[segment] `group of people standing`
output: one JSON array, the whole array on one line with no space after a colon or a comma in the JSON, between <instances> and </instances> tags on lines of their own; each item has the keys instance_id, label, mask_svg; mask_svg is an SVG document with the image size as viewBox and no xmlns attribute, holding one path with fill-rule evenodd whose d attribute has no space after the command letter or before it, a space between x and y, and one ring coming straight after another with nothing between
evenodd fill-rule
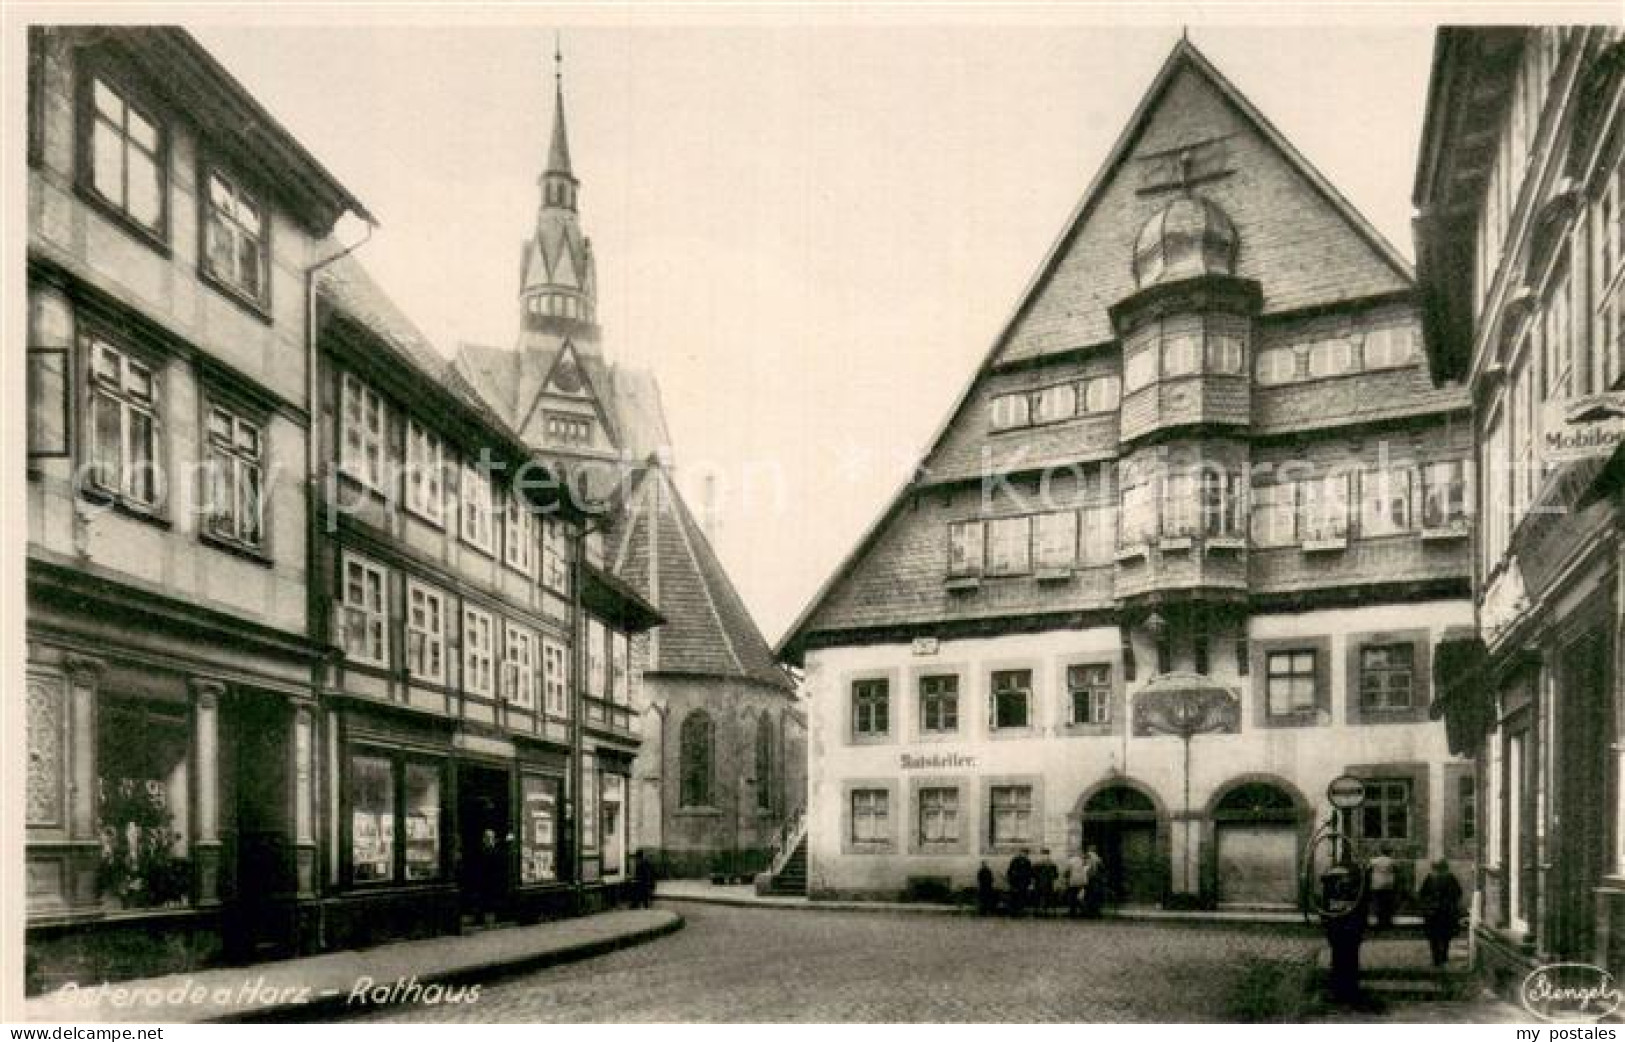
<instances>
[{"instance_id":1,"label":"group of people standing","mask_svg":"<svg viewBox=\"0 0 1625 1042\"><path fill-rule=\"evenodd\" d=\"M1445 859L1434 861L1431 871L1417 890L1417 906L1422 918L1423 931L1428 940L1433 964L1438 967L1447 964L1450 941L1459 930L1462 913L1463 888ZM1367 883L1370 907L1379 929L1386 929L1392 926L1400 895L1398 867L1389 848L1383 845L1367 864Z\"/></svg>"},{"instance_id":2,"label":"group of people standing","mask_svg":"<svg viewBox=\"0 0 1625 1042\"><path fill-rule=\"evenodd\" d=\"M1048 849L1041 849L1036 861L1031 858L1029 849L1023 849L1011 858L1005 873L1007 902L1006 909L1011 915L1021 915L1031 911L1037 915L1048 915L1064 902L1069 916L1098 917L1104 904L1105 888L1104 866L1094 847L1090 846L1069 858L1063 868L1054 861ZM983 860L977 874L979 911L984 915L994 914L999 909L999 895L993 869Z\"/></svg>"}]
</instances>

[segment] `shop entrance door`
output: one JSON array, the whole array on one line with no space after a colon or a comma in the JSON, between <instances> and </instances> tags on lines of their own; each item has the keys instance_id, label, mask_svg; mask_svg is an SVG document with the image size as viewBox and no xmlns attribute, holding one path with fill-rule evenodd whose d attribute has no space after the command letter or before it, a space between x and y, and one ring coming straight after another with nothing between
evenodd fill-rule
<instances>
[{"instance_id":1,"label":"shop entrance door","mask_svg":"<svg viewBox=\"0 0 1625 1042\"><path fill-rule=\"evenodd\" d=\"M1156 807L1147 795L1126 785L1110 787L1096 794L1084 805L1081 817L1083 845L1095 847L1103 865L1107 901L1119 905L1150 905L1161 900L1166 881L1166 870L1160 865Z\"/></svg>"},{"instance_id":2,"label":"shop entrance door","mask_svg":"<svg viewBox=\"0 0 1625 1042\"><path fill-rule=\"evenodd\" d=\"M476 921L493 921L502 917L508 905L513 845L509 772L504 769L465 763L458 767L458 833L461 854L458 875L462 912Z\"/></svg>"}]
</instances>

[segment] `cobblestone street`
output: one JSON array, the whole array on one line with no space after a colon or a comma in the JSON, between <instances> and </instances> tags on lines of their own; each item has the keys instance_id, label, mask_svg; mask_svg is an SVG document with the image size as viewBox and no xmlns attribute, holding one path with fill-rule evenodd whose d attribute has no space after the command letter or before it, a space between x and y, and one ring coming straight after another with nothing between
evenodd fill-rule
<instances>
[{"instance_id":1,"label":"cobblestone street","mask_svg":"<svg viewBox=\"0 0 1625 1042\"><path fill-rule=\"evenodd\" d=\"M1308 935L1250 929L1119 922L981 920L970 917L849 912L796 912L682 904L687 927L668 938L596 959L484 986L476 1006L390 1009L370 1018L379 1021L555 1022L650 1021L957 1022L1176 1022L1233 1020L1227 1004L1252 959L1307 960L1319 942Z\"/></svg>"}]
</instances>

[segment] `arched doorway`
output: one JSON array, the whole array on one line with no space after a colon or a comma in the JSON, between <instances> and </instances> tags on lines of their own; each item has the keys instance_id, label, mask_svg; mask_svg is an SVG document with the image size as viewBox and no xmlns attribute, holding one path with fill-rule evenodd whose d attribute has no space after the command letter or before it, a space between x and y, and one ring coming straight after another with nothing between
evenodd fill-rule
<instances>
[{"instance_id":1,"label":"arched doorway","mask_svg":"<svg viewBox=\"0 0 1625 1042\"><path fill-rule=\"evenodd\" d=\"M1107 901L1117 904L1157 904L1162 900L1166 879L1159 852L1157 807L1149 795L1129 784L1113 784L1098 790L1083 804L1080 816L1083 847L1094 846L1102 860L1105 872Z\"/></svg>"},{"instance_id":2,"label":"arched doorway","mask_svg":"<svg viewBox=\"0 0 1625 1042\"><path fill-rule=\"evenodd\" d=\"M1300 798L1275 779L1254 779L1235 782L1213 802L1210 814L1214 824L1217 899L1220 904L1293 907L1298 901L1301 830L1307 811Z\"/></svg>"}]
</instances>

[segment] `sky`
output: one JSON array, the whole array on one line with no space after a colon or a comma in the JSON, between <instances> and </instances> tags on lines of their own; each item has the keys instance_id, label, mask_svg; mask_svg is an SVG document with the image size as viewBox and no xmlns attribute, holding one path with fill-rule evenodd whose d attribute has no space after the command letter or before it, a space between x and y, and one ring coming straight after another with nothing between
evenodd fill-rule
<instances>
[{"instance_id":1,"label":"sky","mask_svg":"<svg viewBox=\"0 0 1625 1042\"><path fill-rule=\"evenodd\" d=\"M565 101L583 225L595 244L605 351L612 360L653 370L661 385L682 488L700 513L705 473L715 474L718 552L768 640L775 642L885 507L981 362L1182 29L1154 16L1119 25L902 16L794 26L741 16L731 24L646 25L627 13L580 25L581 12L527 8L498 26L325 24L189 25L196 35L378 217L379 229L358 255L408 314L448 353L461 341L510 346L516 338L519 249L534 219L552 109L554 30L562 36ZM1409 258L1410 193L1434 32L1425 22L1271 27L1227 25L1199 19L1186 23L1194 44Z\"/></svg>"}]
</instances>

